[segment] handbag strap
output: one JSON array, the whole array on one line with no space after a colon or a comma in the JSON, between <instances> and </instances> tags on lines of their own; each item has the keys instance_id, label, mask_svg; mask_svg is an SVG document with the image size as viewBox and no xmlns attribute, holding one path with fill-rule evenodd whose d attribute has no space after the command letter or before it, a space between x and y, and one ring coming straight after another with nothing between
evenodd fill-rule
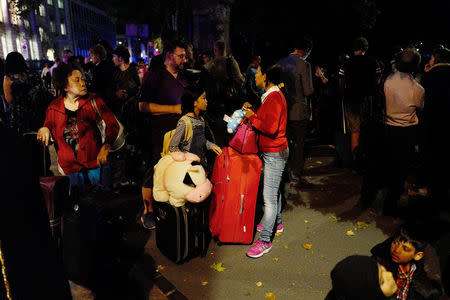
<instances>
[{"instance_id":1,"label":"handbag strap","mask_svg":"<svg viewBox=\"0 0 450 300\"><path fill-rule=\"evenodd\" d=\"M97 104L96 103L94 99L95 98L91 98L90 103L91 101L91 106L92 106L94 111L95 111L97 118L98 119L103 119L100 114L98 110Z\"/></svg>"}]
</instances>

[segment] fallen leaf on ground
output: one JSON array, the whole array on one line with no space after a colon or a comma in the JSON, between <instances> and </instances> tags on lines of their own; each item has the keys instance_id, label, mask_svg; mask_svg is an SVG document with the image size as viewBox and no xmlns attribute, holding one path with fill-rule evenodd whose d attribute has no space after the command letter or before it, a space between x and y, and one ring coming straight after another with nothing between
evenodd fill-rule
<instances>
[{"instance_id":1,"label":"fallen leaf on ground","mask_svg":"<svg viewBox=\"0 0 450 300\"><path fill-rule=\"evenodd\" d=\"M335 221L340 221L341 219L341 218L334 215L330 217Z\"/></svg>"},{"instance_id":2,"label":"fallen leaf on ground","mask_svg":"<svg viewBox=\"0 0 450 300\"><path fill-rule=\"evenodd\" d=\"M286 245L283 247L286 249L288 249L288 246Z\"/></svg>"},{"instance_id":3,"label":"fallen leaf on ground","mask_svg":"<svg viewBox=\"0 0 450 300\"><path fill-rule=\"evenodd\" d=\"M165 268L165 266L159 265L157 267L157 271L164 270Z\"/></svg>"},{"instance_id":4,"label":"fallen leaf on ground","mask_svg":"<svg viewBox=\"0 0 450 300\"><path fill-rule=\"evenodd\" d=\"M306 223L310 222L308 220L304 220L305 224Z\"/></svg>"},{"instance_id":5,"label":"fallen leaf on ground","mask_svg":"<svg viewBox=\"0 0 450 300\"><path fill-rule=\"evenodd\" d=\"M202 286L204 286L208 285L208 281L204 281L200 284L202 284Z\"/></svg>"},{"instance_id":6,"label":"fallen leaf on ground","mask_svg":"<svg viewBox=\"0 0 450 300\"><path fill-rule=\"evenodd\" d=\"M357 225L359 229L365 229L369 227L370 225L369 223L363 222L357 222Z\"/></svg>"},{"instance_id":7,"label":"fallen leaf on ground","mask_svg":"<svg viewBox=\"0 0 450 300\"><path fill-rule=\"evenodd\" d=\"M219 272L223 272L226 268L222 266L222 262L218 263L214 264L214 262L210 267L215 270Z\"/></svg>"},{"instance_id":8,"label":"fallen leaf on ground","mask_svg":"<svg viewBox=\"0 0 450 300\"><path fill-rule=\"evenodd\" d=\"M275 294L274 294L270 292L265 294L265 299L274 300L276 300L276 298Z\"/></svg>"},{"instance_id":9,"label":"fallen leaf on ground","mask_svg":"<svg viewBox=\"0 0 450 300\"><path fill-rule=\"evenodd\" d=\"M312 248L312 244L304 242L303 241L302 246L303 248L307 250L310 250Z\"/></svg>"},{"instance_id":10,"label":"fallen leaf on ground","mask_svg":"<svg viewBox=\"0 0 450 300\"><path fill-rule=\"evenodd\" d=\"M277 257L273 258L274 261L276 262L280 259Z\"/></svg>"},{"instance_id":11,"label":"fallen leaf on ground","mask_svg":"<svg viewBox=\"0 0 450 300\"><path fill-rule=\"evenodd\" d=\"M316 161L317 164L323 164L323 162L321 161Z\"/></svg>"},{"instance_id":12,"label":"fallen leaf on ground","mask_svg":"<svg viewBox=\"0 0 450 300\"><path fill-rule=\"evenodd\" d=\"M349 236L353 236L356 234L351 230L350 230L346 232L346 235Z\"/></svg>"},{"instance_id":13,"label":"fallen leaf on ground","mask_svg":"<svg viewBox=\"0 0 450 300\"><path fill-rule=\"evenodd\" d=\"M261 287L262 286L262 282L258 281L260 282L256 282L256 286Z\"/></svg>"},{"instance_id":14,"label":"fallen leaf on ground","mask_svg":"<svg viewBox=\"0 0 450 300\"><path fill-rule=\"evenodd\" d=\"M280 232L276 232L275 235L276 236L278 237L282 235Z\"/></svg>"}]
</instances>

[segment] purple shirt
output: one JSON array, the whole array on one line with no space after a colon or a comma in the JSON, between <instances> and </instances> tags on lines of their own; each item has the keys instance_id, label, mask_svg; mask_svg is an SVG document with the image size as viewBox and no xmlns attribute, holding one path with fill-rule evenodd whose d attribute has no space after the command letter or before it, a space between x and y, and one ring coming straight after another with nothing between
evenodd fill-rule
<instances>
[{"instance_id":1,"label":"purple shirt","mask_svg":"<svg viewBox=\"0 0 450 300\"><path fill-rule=\"evenodd\" d=\"M148 71L143 78L140 102L150 102L165 105L174 105L181 104L181 97L188 86L188 81L182 72L178 72L178 77L176 78L164 68L160 70Z\"/></svg>"}]
</instances>

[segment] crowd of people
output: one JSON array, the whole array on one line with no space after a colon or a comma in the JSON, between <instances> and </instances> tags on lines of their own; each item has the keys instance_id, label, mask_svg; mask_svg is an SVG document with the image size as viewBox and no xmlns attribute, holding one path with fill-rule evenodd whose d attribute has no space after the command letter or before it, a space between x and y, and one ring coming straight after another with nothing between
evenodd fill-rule
<instances>
[{"instance_id":1,"label":"crowd of people","mask_svg":"<svg viewBox=\"0 0 450 300\"><path fill-rule=\"evenodd\" d=\"M47 63L40 74L29 69L21 53L10 52L0 69L4 73L1 93L2 101L0 124L19 134L30 148L36 164L44 164L41 145L55 144L59 172L69 177L72 187L85 192L87 185L99 184L118 193L123 186L140 186L144 206L141 221L144 228L153 229L155 225L152 203L154 165L160 160L165 132L176 129L169 151L193 152L199 156L210 176L215 157L230 140L223 117L241 107L249 123L260 133L259 147L264 165L263 185L264 213L262 224L258 225L259 239L247 252L247 256L257 258L270 251L274 234L283 231L281 185L285 168L292 188L301 188L304 183L305 140L308 135L318 136L321 142L335 145L338 166L352 169L364 176L360 205L368 209L383 194L383 214L398 216L403 213L397 204L401 196L414 159L420 157L418 183L431 199L429 213L450 212L449 177L450 160L446 152L450 147L448 114L449 108L450 50L440 45L431 51L429 61L421 63L422 58L415 48L401 49L388 64L368 55L369 43L364 37L354 40L351 56L342 55L335 72L317 65L312 68L308 58L314 46L310 40L302 37L292 45L291 51L277 61L267 62L260 55L254 55L244 75L236 58L229 54L223 41L215 42L213 50L194 57L193 46L177 40L165 41L163 54L153 57L148 66L142 58L131 64L129 49L119 45L113 50L109 45L97 44L90 49L90 58L75 56L69 49L62 52L62 60L56 58L52 67ZM359 257L338 264L332 274L334 292L329 295L330 299L337 299L346 289L338 274L349 264L365 265L379 275L386 271L379 266L387 266L380 260L376 264ZM395 293L402 299L407 299L408 281L416 269L409 264L406 270L396 266L392 271L400 292L392 292L392 287L379 287L385 296ZM423 255L423 244L403 233L393 238L389 257L400 259L396 245L407 243L414 248L412 259L419 261ZM126 131L126 144L119 149L112 149L123 125ZM187 126L193 128L189 138L185 139ZM99 121L105 128L104 132L99 131ZM36 168L38 177L43 168ZM404 267L402 261L393 261Z\"/></svg>"}]
</instances>

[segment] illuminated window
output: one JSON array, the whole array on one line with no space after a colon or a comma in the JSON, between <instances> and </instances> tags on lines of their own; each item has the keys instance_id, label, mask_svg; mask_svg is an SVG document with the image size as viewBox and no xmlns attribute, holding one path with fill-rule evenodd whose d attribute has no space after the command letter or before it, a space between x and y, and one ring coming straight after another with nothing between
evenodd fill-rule
<instances>
[{"instance_id":1,"label":"illuminated window","mask_svg":"<svg viewBox=\"0 0 450 300\"><path fill-rule=\"evenodd\" d=\"M45 15L45 9L44 5L40 4L42 5L39 5L39 12L40 16L41 16L45 17L46 13Z\"/></svg>"},{"instance_id":2,"label":"illuminated window","mask_svg":"<svg viewBox=\"0 0 450 300\"><path fill-rule=\"evenodd\" d=\"M47 4L49 5L53 5L53 0L47 0Z\"/></svg>"},{"instance_id":3,"label":"illuminated window","mask_svg":"<svg viewBox=\"0 0 450 300\"><path fill-rule=\"evenodd\" d=\"M45 38L45 33L43 28L41 27L39 27L38 31L39 29L40 38L41 36L41 40L42 42Z\"/></svg>"},{"instance_id":4,"label":"illuminated window","mask_svg":"<svg viewBox=\"0 0 450 300\"><path fill-rule=\"evenodd\" d=\"M24 19L23 22L26 29L29 29L30 27L30 22L26 19Z\"/></svg>"},{"instance_id":5,"label":"illuminated window","mask_svg":"<svg viewBox=\"0 0 450 300\"><path fill-rule=\"evenodd\" d=\"M16 46L17 52L18 52L22 53L22 49L21 42L19 37L16 37Z\"/></svg>"},{"instance_id":6,"label":"illuminated window","mask_svg":"<svg viewBox=\"0 0 450 300\"><path fill-rule=\"evenodd\" d=\"M6 40L6 38L3 33L1 36L1 43L3 51L3 56L6 57L6 56L10 51L8 50L8 46Z\"/></svg>"},{"instance_id":7,"label":"illuminated window","mask_svg":"<svg viewBox=\"0 0 450 300\"><path fill-rule=\"evenodd\" d=\"M3 9L0 4L0 22L4 22L3 13Z\"/></svg>"},{"instance_id":8,"label":"illuminated window","mask_svg":"<svg viewBox=\"0 0 450 300\"><path fill-rule=\"evenodd\" d=\"M64 7L64 1L62 0L58 0L58 7L61 9L65 8Z\"/></svg>"},{"instance_id":9,"label":"illuminated window","mask_svg":"<svg viewBox=\"0 0 450 300\"><path fill-rule=\"evenodd\" d=\"M60 27L61 35L66 35L66 27L64 23L61 23Z\"/></svg>"},{"instance_id":10,"label":"illuminated window","mask_svg":"<svg viewBox=\"0 0 450 300\"><path fill-rule=\"evenodd\" d=\"M55 32L56 30L55 23L52 21L50 21L50 28L51 32Z\"/></svg>"}]
</instances>

